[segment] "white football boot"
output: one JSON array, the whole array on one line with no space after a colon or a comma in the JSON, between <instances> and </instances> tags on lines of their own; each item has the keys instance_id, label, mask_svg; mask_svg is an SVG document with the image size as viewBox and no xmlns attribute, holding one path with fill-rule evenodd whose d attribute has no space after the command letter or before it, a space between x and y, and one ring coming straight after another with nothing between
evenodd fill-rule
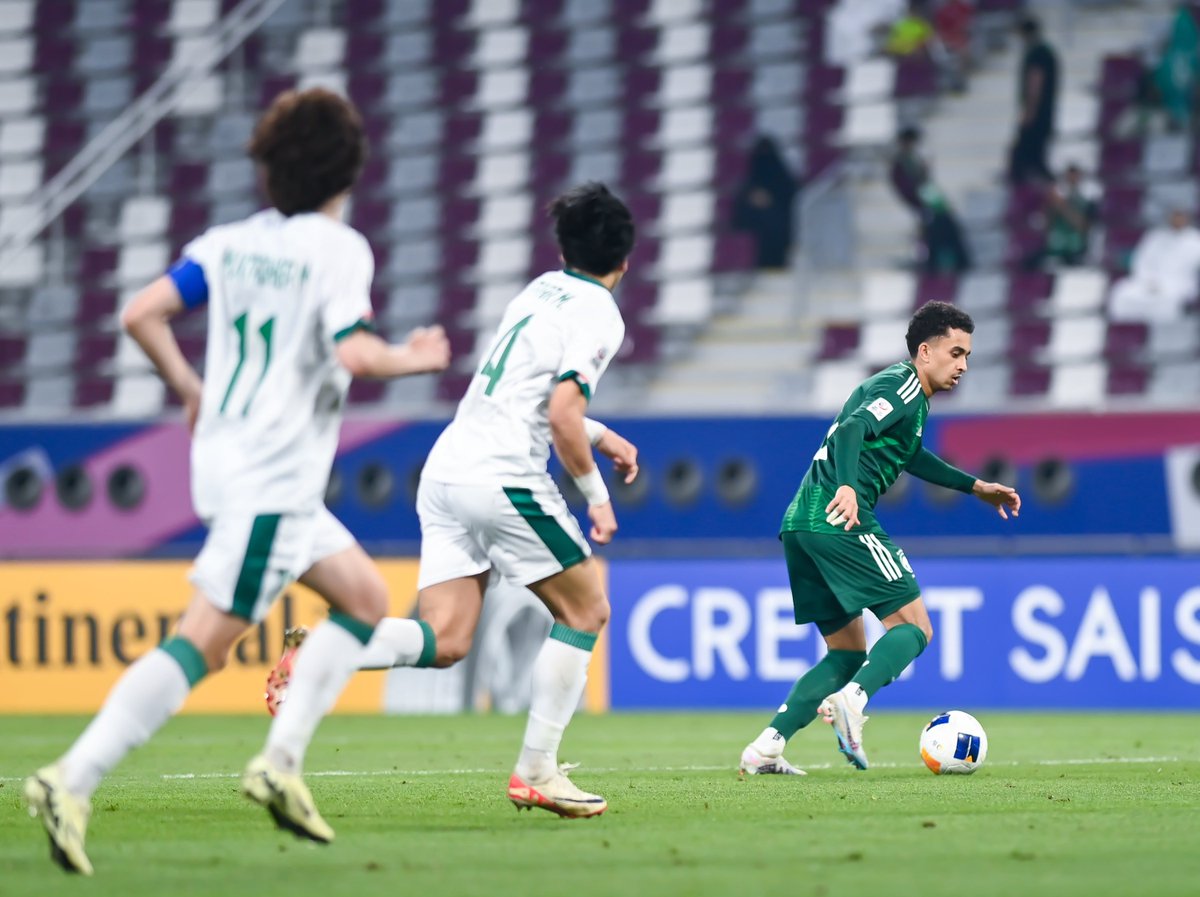
<instances>
[{"instance_id":1,"label":"white football boot","mask_svg":"<svg viewBox=\"0 0 1200 897\"><path fill-rule=\"evenodd\" d=\"M242 792L251 800L267 809L277 826L304 838L321 843L328 843L334 840L334 831L323 819L316 809L310 792L300 776L281 771L262 754L250 760L242 779Z\"/></svg>"},{"instance_id":2,"label":"white football boot","mask_svg":"<svg viewBox=\"0 0 1200 897\"><path fill-rule=\"evenodd\" d=\"M601 815L607 808L607 802L603 797L582 791L568 777L568 772L578 764L564 764L548 779L540 782L527 781L514 771L510 778L507 794L517 810L538 808L547 810L565 818L585 818Z\"/></svg>"},{"instance_id":3,"label":"white football boot","mask_svg":"<svg viewBox=\"0 0 1200 897\"><path fill-rule=\"evenodd\" d=\"M858 710L844 689L828 696L827 701L831 712L832 724L838 740L840 752L859 770L868 770L869 764L863 745L863 727L869 717ZM852 682L850 687L859 688Z\"/></svg>"},{"instance_id":4,"label":"white football boot","mask_svg":"<svg viewBox=\"0 0 1200 897\"><path fill-rule=\"evenodd\" d=\"M84 848L87 826L91 812L90 802L72 795L65 787L60 767L56 764L42 768L24 781L24 797L30 816L40 819L49 839L51 859L66 871L91 876L93 868Z\"/></svg>"}]
</instances>

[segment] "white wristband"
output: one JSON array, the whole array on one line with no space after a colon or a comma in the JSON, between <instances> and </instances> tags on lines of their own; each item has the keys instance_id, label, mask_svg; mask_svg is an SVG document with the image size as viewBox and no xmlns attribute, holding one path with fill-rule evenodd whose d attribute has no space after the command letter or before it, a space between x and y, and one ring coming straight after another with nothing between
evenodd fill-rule
<instances>
[{"instance_id":1,"label":"white wristband","mask_svg":"<svg viewBox=\"0 0 1200 897\"><path fill-rule=\"evenodd\" d=\"M601 505L611 501L608 489L602 475L597 467L593 467L587 474L574 478L575 484L585 498L589 507Z\"/></svg>"},{"instance_id":2,"label":"white wristband","mask_svg":"<svg viewBox=\"0 0 1200 897\"><path fill-rule=\"evenodd\" d=\"M583 421L585 431L590 444L593 446L597 445L609 428L604 424L598 421L585 417Z\"/></svg>"}]
</instances>

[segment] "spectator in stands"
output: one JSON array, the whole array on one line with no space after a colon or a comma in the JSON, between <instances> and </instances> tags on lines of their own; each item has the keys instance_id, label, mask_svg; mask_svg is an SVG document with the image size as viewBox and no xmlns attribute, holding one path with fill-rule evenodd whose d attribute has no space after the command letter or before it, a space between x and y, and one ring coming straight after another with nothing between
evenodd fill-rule
<instances>
[{"instance_id":1,"label":"spectator in stands","mask_svg":"<svg viewBox=\"0 0 1200 897\"><path fill-rule=\"evenodd\" d=\"M944 67L947 72L951 89L958 91L965 89L967 73L971 65L971 26L973 11L972 5L965 0L944 0L934 13L933 22L938 41L946 56Z\"/></svg>"},{"instance_id":2,"label":"spectator in stands","mask_svg":"<svg viewBox=\"0 0 1200 897\"><path fill-rule=\"evenodd\" d=\"M1053 134L1057 98L1059 65L1057 54L1042 35L1039 22L1030 15L1021 19L1018 29L1025 46L1018 82L1019 124L1009 159L1009 181L1018 184L1032 180L1054 181L1047 163L1048 146Z\"/></svg>"},{"instance_id":3,"label":"spectator in stands","mask_svg":"<svg viewBox=\"0 0 1200 897\"><path fill-rule=\"evenodd\" d=\"M1161 106L1166 115L1168 130L1185 131L1191 124L1197 98L1197 87L1200 80L1200 33L1193 9L1188 3L1180 3L1165 39L1162 52L1151 73L1150 98Z\"/></svg>"},{"instance_id":4,"label":"spectator in stands","mask_svg":"<svg viewBox=\"0 0 1200 897\"><path fill-rule=\"evenodd\" d=\"M890 180L898 196L917 216L920 223L924 250L923 268L929 273L955 273L968 269L971 265L970 255L963 239L961 227L946 198L931 177L928 166L917 149L922 134L918 128L909 126L900 131L890 167Z\"/></svg>"},{"instance_id":5,"label":"spectator in stands","mask_svg":"<svg viewBox=\"0 0 1200 897\"><path fill-rule=\"evenodd\" d=\"M761 268L787 268L793 237L793 203L800 186L789 169L775 141L764 134L757 139L750 155L746 174L735 196L732 225L735 229L750 232L756 242L756 267Z\"/></svg>"},{"instance_id":6,"label":"spectator in stands","mask_svg":"<svg viewBox=\"0 0 1200 897\"><path fill-rule=\"evenodd\" d=\"M1169 213L1168 225L1152 229L1143 236L1133 251L1130 274L1114 284L1109 296L1109 318L1115 321L1179 321L1200 292L1200 231L1193 225L1190 211L1177 207Z\"/></svg>"},{"instance_id":7,"label":"spectator in stands","mask_svg":"<svg viewBox=\"0 0 1200 897\"><path fill-rule=\"evenodd\" d=\"M1044 210L1046 225L1044 246L1027 260L1027 267L1036 268L1050 262L1071 266L1083 264L1087 259L1091 230L1098 216L1098 205L1094 189L1085 183L1083 171L1077 164L1071 163L1065 170L1060 185L1052 186L1046 190Z\"/></svg>"},{"instance_id":8,"label":"spectator in stands","mask_svg":"<svg viewBox=\"0 0 1200 897\"><path fill-rule=\"evenodd\" d=\"M889 29L884 49L890 55L897 57L912 57L919 54L932 55L936 35L933 26L926 13L927 3L923 0L910 0L907 10L892 23Z\"/></svg>"}]
</instances>

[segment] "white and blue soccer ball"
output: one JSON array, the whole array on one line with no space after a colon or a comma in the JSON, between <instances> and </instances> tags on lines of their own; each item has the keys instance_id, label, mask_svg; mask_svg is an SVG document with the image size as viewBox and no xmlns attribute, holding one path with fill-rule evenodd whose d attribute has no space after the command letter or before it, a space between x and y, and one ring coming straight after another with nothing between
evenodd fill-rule
<instances>
[{"instance_id":1,"label":"white and blue soccer ball","mask_svg":"<svg viewBox=\"0 0 1200 897\"><path fill-rule=\"evenodd\" d=\"M960 710L950 710L938 714L923 729L920 739L920 756L927 767L936 775L955 774L967 775L974 772L985 762L988 746L987 735L978 720L970 714Z\"/></svg>"}]
</instances>

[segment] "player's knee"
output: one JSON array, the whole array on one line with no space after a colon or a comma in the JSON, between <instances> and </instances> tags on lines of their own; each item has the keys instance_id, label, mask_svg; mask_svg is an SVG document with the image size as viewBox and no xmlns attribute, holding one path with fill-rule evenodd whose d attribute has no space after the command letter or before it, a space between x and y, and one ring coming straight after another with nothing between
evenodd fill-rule
<instances>
[{"instance_id":1,"label":"player's knee","mask_svg":"<svg viewBox=\"0 0 1200 897\"><path fill-rule=\"evenodd\" d=\"M607 623L610 615L610 605L605 597L600 596L597 600L590 602L585 607L573 608L563 613L561 621L564 625L582 632L599 633Z\"/></svg>"},{"instance_id":2,"label":"player's knee","mask_svg":"<svg viewBox=\"0 0 1200 897\"><path fill-rule=\"evenodd\" d=\"M387 614L389 605L387 588L382 579L369 578L355 590L353 599L345 603L344 611L354 618L371 626L376 626Z\"/></svg>"},{"instance_id":3,"label":"player's knee","mask_svg":"<svg viewBox=\"0 0 1200 897\"><path fill-rule=\"evenodd\" d=\"M199 646L205 661L207 674L211 675L223 669L228 663L228 659L230 651L226 646L213 646Z\"/></svg>"},{"instance_id":4,"label":"player's knee","mask_svg":"<svg viewBox=\"0 0 1200 897\"><path fill-rule=\"evenodd\" d=\"M917 625L924 636L927 648L932 641L933 637L933 629L930 621L927 620Z\"/></svg>"}]
</instances>

